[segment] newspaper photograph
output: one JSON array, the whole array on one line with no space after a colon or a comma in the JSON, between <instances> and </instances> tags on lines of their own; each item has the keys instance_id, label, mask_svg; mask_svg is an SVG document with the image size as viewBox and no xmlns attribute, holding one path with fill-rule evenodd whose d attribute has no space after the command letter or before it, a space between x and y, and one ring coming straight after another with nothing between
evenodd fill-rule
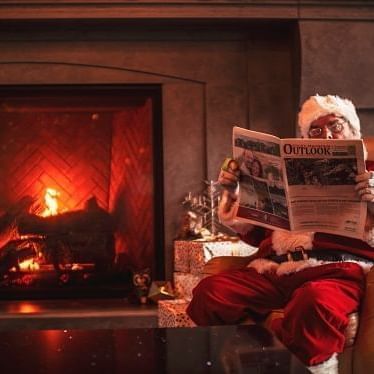
<instances>
[{"instance_id":1,"label":"newspaper photograph","mask_svg":"<svg viewBox=\"0 0 374 374\"><path fill-rule=\"evenodd\" d=\"M348 236L356 238L363 238L366 215L366 204L360 200L355 191L355 176L365 171L364 153L362 140L286 139L281 139L272 135L234 127L233 132L233 157L238 163L241 173L239 188L239 204L236 218L267 228L297 231L316 231Z\"/></svg>"}]
</instances>

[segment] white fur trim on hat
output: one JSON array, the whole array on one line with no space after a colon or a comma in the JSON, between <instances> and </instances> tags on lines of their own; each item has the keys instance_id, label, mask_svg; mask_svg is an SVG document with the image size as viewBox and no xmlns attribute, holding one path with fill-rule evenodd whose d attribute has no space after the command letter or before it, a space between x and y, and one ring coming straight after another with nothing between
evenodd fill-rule
<instances>
[{"instance_id":1,"label":"white fur trim on hat","mask_svg":"<svg viewBox=\"0 0 374 374\"><path fill-rule=\"evenodd\" d=\"M313 247L314 232L291 232L278 230L274 230L272 234L272 246L277 255L287 254L287 252L293 252L301 249L306 250L311 250Z\"/></svg>"},{"instance_id":2,"label":"white fur trim on hat","mask_svg":"<svg viewBox=\"0 0 374 374\"><path fill-rule=\"evenodd\" d=\"M356 139L361 138L360 127L360 121L357 115L355 107L350 100L341 98L333 95L322 96L316 95L311 97L304 102L298 116L298 123L300 131L302 137L308 138L308 133L311 123L320 117L330 114L333 114L344 117L348 121Z\"/></svg>"}]
</instances>

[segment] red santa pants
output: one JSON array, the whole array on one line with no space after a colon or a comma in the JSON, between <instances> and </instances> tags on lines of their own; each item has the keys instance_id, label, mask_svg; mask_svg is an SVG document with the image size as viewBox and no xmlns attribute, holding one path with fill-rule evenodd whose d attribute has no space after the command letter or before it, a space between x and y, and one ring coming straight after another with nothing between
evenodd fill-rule
<instances>
[{"instance_id":1,"label":"red santa pants","mask_svg":"<svg viewBox=\"0 0 374 374\"><path fill-rule=\"evenodd\" d=\"M308 268L292 274L280 276L273 274L259 274L252 267L219 274L204 278L193 291L193 298L186 312L196 324L201 325L235 324L249 316L255 318L264 317L274 309L284 309L284 317L273 321L271 328L282 342L307 365L316 365L326 360L334 353L343 352L345 341L344 332L348 323L348 315L358 310L360 301L364 291L365 278L361 267L354 263L347 262L343 263L332 263Z\"/></svg>"}]
</instances>

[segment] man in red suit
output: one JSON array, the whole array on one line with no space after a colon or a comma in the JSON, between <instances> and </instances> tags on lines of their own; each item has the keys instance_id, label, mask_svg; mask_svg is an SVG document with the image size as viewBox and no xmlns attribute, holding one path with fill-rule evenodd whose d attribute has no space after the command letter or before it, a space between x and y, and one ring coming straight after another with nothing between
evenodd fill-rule
<instances>
[{"instance_id":1,"label":"man in red suit","mask_svg":"<svg viewBox=\"0 0 374 374\"><path fill-rule=\"evenodd\" d=\"M260 249L253 255L246 268L226 272L203 279L194 290L193 297L187 311L193 321L199 325L236 324L249 317L260 322L274 309L284 309L284 317L273 320L271 327L280 340L306 364L313 373L338 373L337 354L343 351L345 342L344 332L347 326L349 314L358 311L365 287L365 273L369 271L374 261L374 227L373 223L374 199L374 164L367 162L367 172L356 176L356 190L361 199L367 203L368 215L365 240L354 239L336 235L313 232L294 233L275 230L273 231L241 222L236 222L234 218L237 207L236 196L232 194L232 188L237 186L240 176L238 165L234 161L226 163L220 174L219 181L231 190L224 190L219 209L219 215L222 222L236 230L242 239ZM359 118L351 101L333 95L323 96L316 95L309 98L303 105L298 117L298 122L301 136L305 138L334 139L361 139Z\"/></svg>"}]
</instances>

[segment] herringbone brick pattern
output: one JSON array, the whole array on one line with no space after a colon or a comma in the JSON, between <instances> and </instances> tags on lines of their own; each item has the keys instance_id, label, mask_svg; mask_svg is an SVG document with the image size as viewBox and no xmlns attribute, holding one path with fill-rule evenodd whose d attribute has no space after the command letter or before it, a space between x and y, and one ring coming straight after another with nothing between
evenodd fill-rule
<instances>
[{"instance_id":1,"label":"herringbone brick pattern","mask_svg":"<svg viewBox=\"0 0 374 374\"><path fill-rule=\"evenodd\" d=\"M119 224L118 234L116 243L118 252L125 252L129 253L135 268L151 266L154 254L153 229L154 213L153 208L154 204L153 187L152 136L152 104L148 100L144 106L130 111L125 111L115 116L113 123L113 141L111 170L112 174L110 189L110 208L118 218Z\"/></svg>"},{"instance_id":2,"label":"herringbone brick pattern","mask_svg":"<svg viewBox=\"0 0 374 374\"><path fill-rule=\"evenodd\" d=\"M0 157L0 165L10 199L15 200L25 195L30 195L41 201L46 188L54 188L60 192L59 205L62 211L82 208L85 201L95 195L103 209L108 207L110 165L111 129L108 125L109 118L101 115L98 120L92 120L91 113L35 113L16 113L1 121L1 143L3 147Z\"/></svg>"},{"instance_id":3,"label":"herringbone brick pattern","mask_svg":"<svg viewBox=\"0 0 374 374\"><path fill-rule=\"evenodd\" d=\"M83 208L85 201L95 195L101 207L112 212L117 222L117 233L116 248L117 252L126 252L134 267L152 267L154 254L153 229L154 213L152 143L152 104L149 99L145 104L116 110L101 110L97 107L97 112L78 110L35 110L31 109L13 111L0 110L0 174L2 178L1 192L5 201L14 201L26 195L31 195L42 205L45 188L53 188L59 191L59 207L61 212Z\"/></svg>"}]
</instances>

